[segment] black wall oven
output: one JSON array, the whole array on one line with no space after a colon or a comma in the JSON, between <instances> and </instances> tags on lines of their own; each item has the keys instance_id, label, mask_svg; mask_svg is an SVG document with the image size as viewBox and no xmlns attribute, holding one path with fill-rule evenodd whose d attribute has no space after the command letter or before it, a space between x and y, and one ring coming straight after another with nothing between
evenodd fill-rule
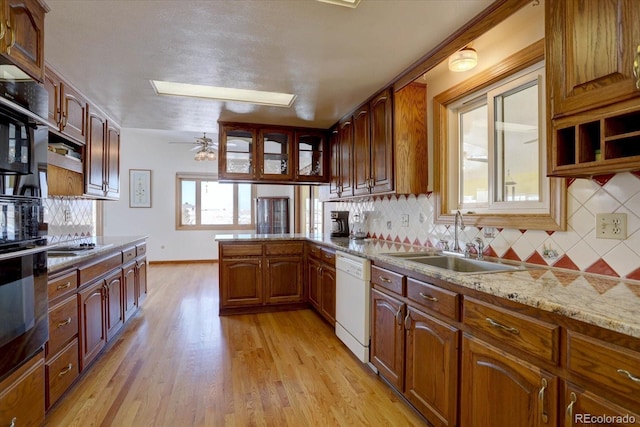
<instances>
[{"instance_id":1,"label":"black wall oven","mask_svg":"<svg viewBox=\"0 0 640 427\"><path fill-rule=\"evenodd\" d=\"M41 245L20 250L0 254L0 381L6 377L43 347L48 338L47 259L45 248Z\"/></svg>"}]
</instances>

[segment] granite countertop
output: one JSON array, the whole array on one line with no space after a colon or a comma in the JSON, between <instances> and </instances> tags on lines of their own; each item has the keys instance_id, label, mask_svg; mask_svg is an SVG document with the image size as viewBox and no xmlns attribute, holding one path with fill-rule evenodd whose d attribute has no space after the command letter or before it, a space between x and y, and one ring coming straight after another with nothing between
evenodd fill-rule
<instances>
[{"instance_id":1,"label":"granite countertop","mask_svg":"<svg viewBox=\"0 0 640 427\"><path fill-rule=\"evenodd\" d=\"M640 282L570 270L520 263L526 269L503 272L479 273L460 273L413 262L409 260L388 255L400 252L428 251L428 248L374 239L354 240L346 238L331 238L326 236L299 234L271 235L245 234L217 235L217 241L238 240L304 240L319 243L348 253L438 278L457 285L524 304L638 338L640 338Z\"/></svg>"},{"instance_id":2,"label":"granite countertop","mask_svg":"<svg viewBox=\"0 0 640 427\"><path fill-rule=\"evenodd\" d=\"M147 237L145 236L99 236L95 237L88 237L73 239L50 241L47 246L49 250L54 250L57 248L68 246L75 246L84 243L95 245L95 248L83 252L79 255L63 256L53 256L49 255L47 258L47 266L49 274L62 270L75 267L89 260L109 252L131 246L133 244L143 242Z\"/></svg>"}]
</instances>

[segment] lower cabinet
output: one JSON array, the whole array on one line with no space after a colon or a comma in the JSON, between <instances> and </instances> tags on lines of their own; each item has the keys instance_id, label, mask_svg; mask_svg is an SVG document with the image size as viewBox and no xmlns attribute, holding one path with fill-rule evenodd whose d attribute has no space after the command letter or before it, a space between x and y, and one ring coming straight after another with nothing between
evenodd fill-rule
<instances>
[{"instance_id":1,"label":"lower cabinet","mask_svg":"<svg viewBox=\"0 0 640 427\"><path fill-rule=\"evenodd\" d=\"M304 281L304 259L303 242L299 241L263 242L219 242L220 265L219 270L220 302L220 315L247 312L256 312L270 310L274 307L302 307L306 305L306 293L303 285Z\"/></svg>"},{"instance_id":2,"label":"lower cabinet","mask_svg":"<svg viewBox=\"0 0 640 427\"><path fill-rule=\"evenodd\" d=\"M434 426L457 426L457 420L459 329L427 313L424 307L405 297L412 294L412 286L431 286L414 280L407 284L405 278L375 266L372 272L371 309L372 326L370 358L373 365L377 367L380 375L405 396L408 401ZM446 300L430 296L436 303L449 304Z\"/></svg>"},{"instance_id":3,"label":"lower cabinet","mask_svg":"<svg viewBox=\"0 0 640 427\"><path fill-rule=\"evenodd\" d=\"M640 421L640 414L619 405L615 404L604 398L571 383L566 383L564 388L563 401L565 410L564 415L564 427L596 425L627 426L637 426Z\"/></svg>"},{"instance_id":4,"label":"lower cabinet","mask_svg":"<svg viewBox=\"0 0 640 427\"><path fill-rule=\"evenodd\" d=\"M529 363L470 336L464 335L463 340L461 388L460 404L461 410L461 426L527 427L540 426L557 426L558 378Z\"/></svg>"},{"instance_id":5,"label":"lower cabinet","mask_svg":"<svg viewBox=\"0 0 640 427\"><path fill-rule=\"evenodd\" d=\"M106 312L105 303L105 293L103 280L98 280L97 282L89 286L78 294L81 323L80 340L80 362L81 370L84 370L97 356L106 344L107 338L105 326L105 316Z\"/></svg>"},{"instance_id":6,"label":"lower cabinet","mask_svg":"<svg viewBox=\"0 0 640 427\"><path fill-rule=\"evenodd\" d=\"M0 383L0 426L20 426L37 427L43 425L45 417L45 387L44 354L40 352Z\"/></svg>"},{"instance_id":7,"label":"lower cabinet","mask_svg":"<svg viewBox=\"0 0 640 427\"><path fill-rule=\"evenodd\" d=\"M308 299L314 309L325 319L332 325L335 325L336 287L335 251L310 243L307 247L307 289Z\"/></svg>"}]
</instances>

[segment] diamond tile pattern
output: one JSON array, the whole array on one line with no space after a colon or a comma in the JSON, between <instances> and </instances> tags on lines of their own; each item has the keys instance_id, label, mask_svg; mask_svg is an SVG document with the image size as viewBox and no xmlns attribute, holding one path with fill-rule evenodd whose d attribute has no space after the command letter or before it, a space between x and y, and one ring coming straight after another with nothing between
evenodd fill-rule
<instances>
[{"instance_id":1,"label":"diamond tile pattern","mask_svg":"<svg viewBox=\"0 0 640 427\"><path fill-rule=\"evenodd\" d=\"M65 197L51 197L43 200L43 204L45 209L44 216L44 220L48 225L48 238L50 242L62 241L71 238L96 236L96 202L91 200Z\"/></svg>"},{"instance_id":2,"label":"diamond tile pattern","mask_svg":"<svg viewBox=\"0 0 640 427\"><path fill-rule=\"evenodd\" d=\"M568 231L557 232L511 229L496 229L493 238L484 238L481 228L467 227L460 234L461 246L479 236L485 240L487 247L485 254L560 267L618 277L638 280L640 276L640 172L602 176L598 180L576 179L569 181L567 203ZM370 237L431 247L441 247L440 240L453 241L454 227L434 223L434 203L430 193L416 196L375 196L359 200L339 202L335 208L365 215L368 233ZM595 239L595 217L597 213L619 213L627 213L627 240ZM409 215L408 225L402 226L402 215Z\"/></svg>"}]
</instances>

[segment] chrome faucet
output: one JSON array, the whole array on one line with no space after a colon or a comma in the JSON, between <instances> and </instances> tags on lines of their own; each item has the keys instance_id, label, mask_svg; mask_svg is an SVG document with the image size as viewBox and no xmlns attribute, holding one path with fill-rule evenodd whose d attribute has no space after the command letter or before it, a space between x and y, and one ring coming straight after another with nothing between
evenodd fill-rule
<instances>
[{"instance_id":1,"label":"chrome faucet","mask_svg":"<svg viewBox=\"0 0 640 427\"><path fill-rule=\"evenodd\" d=\"M461 249L459 243L459 235L458 226L460 230L464 230L465 228L464 222L463 220L463 216L459 209L458 211L457 209L454 220L454 244L453 251L457 252L461 252Z\"/></svg>"},{"instance_id":2,"label":"chrome faucet","mask_svg":"<svg viewBox=\"0 0 640 427\"><path fill-rule=\"evenodd\" d=\"M482 260L484 256L483 254L485 246L484 242L481 237L477 237L475 240L475 241L477 244L477 257L476 257L478 260Z\"/></svg>"}]
</instances>

